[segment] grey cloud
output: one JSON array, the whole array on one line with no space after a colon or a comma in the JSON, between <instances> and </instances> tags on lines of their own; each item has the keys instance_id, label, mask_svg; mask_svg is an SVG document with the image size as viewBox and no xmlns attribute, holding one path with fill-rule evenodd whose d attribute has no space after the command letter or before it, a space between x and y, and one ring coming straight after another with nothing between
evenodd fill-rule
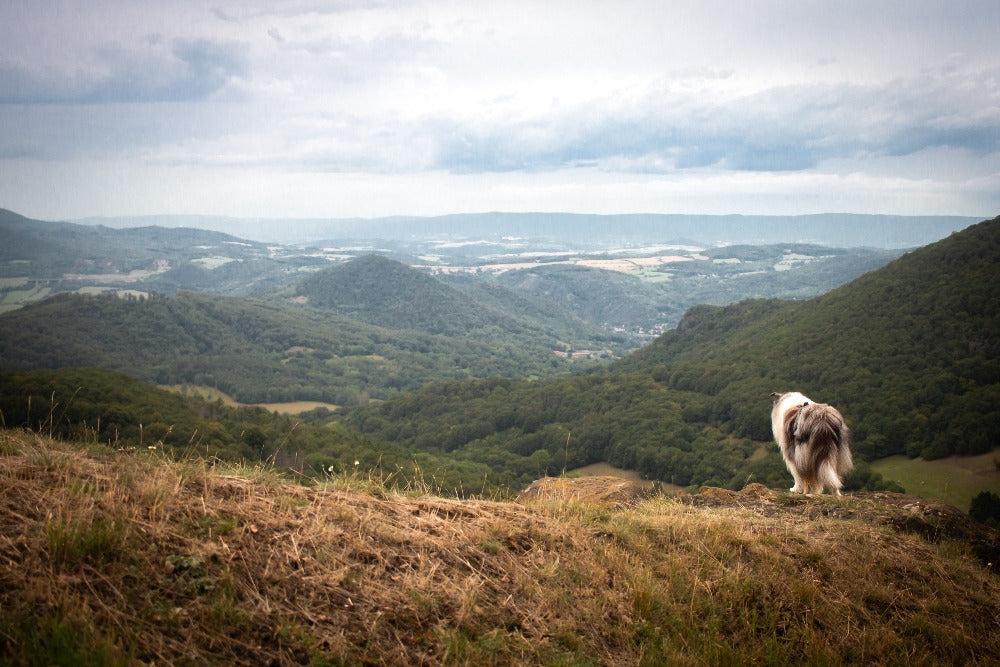
<instances>
[{"instance_id":1,"label":"grey cloud","mask_svg":"<svg viewBox=\"0 0 1000 667\"><path fill-rule=\"evenodd\" d=\"M222 88L230 81L237 78L249 78L250 67L246 46L236 43L220 43L207 40L187 40L175 39L171 47L171 59L161 63L139 62L127 62L80 100L84 103L190 101L204 99Z\"/></svg>"},{"instance_id":2,"label":"grey cloud","mask_svg":"<svg viewBox=\"0 0 1000 667\"><path fill-rule=\"evenodd\" d=\"M1000 151L1000 117L976 113L974 96L969 96L967 116L953 110L959 91L973 89L985 100L998 95L997 84L973 87L970 81L934 79L921 85L899 81L882 86L857 86L848 84L795 86L768 91L721 105L698 104L697 100L676 100L654 95L629 113L600 111L600 105L526 123L499 124L486 129L466 127L460 122L437 124L432 130L438 137L437 167L457 172L499 172L520 169L551 169L581 164L632 163L637 170L661 170L712 167L742 171L796 171L814 168L823 160L872 156L904 156L935 148L964 149L980 155Z\"/></svg>"},{"instance_id":3,"label":"grey cloud","mask_svg":"<svg viewBox=\"0 0 1000 667\"><path fill-rule=\"evenodd\" d=\"M105 46L97 51L97 60L102 66L100 72L78 75L31 71L25 67L0 67L0 104L85 104L170 102L202 100L223 88L232 80L249 78L251 70L247 47L240 43L174 39L166 51L161 39L151 37L145 41L143 50L133 52Z\"/></svg>"},{"instance_id":4,"label":"grey cloud","mask_svg":"<svg viewBox=\"0 0 1000 667\"><path fill-rule=\"evenodd\" d=\"M904 132L893 135L885 143L885 154L892 156L905 156L930 148L947 148L967 150L977 154L988 154L1000 151L1000 122L976 127L943 128L925 127L911 127Z\"/></svg>"},{"instance_id":5,"label":"grey cloud","mask_svg":"<svg viewBox=\"0 0 1000 667\"><path fill-rule=\"evenodd\" d=\"M26 67L0 66L0 104L27 104L53 101L66 96L66 86L61 82L53 81L50 73L29 71Z\"/></svg>"}]
</instances>

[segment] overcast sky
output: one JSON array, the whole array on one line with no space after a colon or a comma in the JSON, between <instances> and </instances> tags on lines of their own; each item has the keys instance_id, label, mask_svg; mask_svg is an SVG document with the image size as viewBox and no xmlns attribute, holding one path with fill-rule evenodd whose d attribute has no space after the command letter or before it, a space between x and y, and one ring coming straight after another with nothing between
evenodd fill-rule
<instances>
[{"instance_id":1,"label":"overcast sky","mask_svg":"<svg viewBox=\"0 0 1000 667\"><path fill-rule=\"evenodd\" d=\"M549 1L229 1L3 0L0 4L0 207L41 219L189 213L251 217L365 217L489 211L526 211L785 214L835 212L996 216L1000 207L1000 2L837 0Z\"/></svg>"}]
</instances>

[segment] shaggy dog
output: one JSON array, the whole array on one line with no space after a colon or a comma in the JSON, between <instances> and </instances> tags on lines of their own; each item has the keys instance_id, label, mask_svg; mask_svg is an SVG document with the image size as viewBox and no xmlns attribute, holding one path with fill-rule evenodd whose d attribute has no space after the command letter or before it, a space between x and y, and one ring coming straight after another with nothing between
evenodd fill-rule
<instances>
[{"instance_id":1,"label":"shaggy dog","mask_svg":"<svg viewBox=\"0 0 1000 667\"><path fill-rule=\"evenodd\" d=\"M800 393L791 392L783 394L773 393L772 430L787 467L796 482L790 491L808 494L823 493L825 487L830 488L837 496L841 496L842 479L853 467L850 449L850 432L841 414L830 405L815 403Z\"/></svg>"}]
</instances>

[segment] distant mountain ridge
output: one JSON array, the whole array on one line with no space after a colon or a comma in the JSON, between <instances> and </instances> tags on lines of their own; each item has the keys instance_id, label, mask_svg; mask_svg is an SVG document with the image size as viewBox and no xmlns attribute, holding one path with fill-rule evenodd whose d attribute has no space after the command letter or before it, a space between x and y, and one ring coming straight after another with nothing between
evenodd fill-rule
<instances>
[{"instance_id":1,"label":"distant mountain ridge","mask_svg":"<svg viewBox=\"0 0 1000 667\"><path fill-rule=\"evenodd\" d=\"M885 263L901 251L860 248L846 250L799 244L710 248L639 242L642 238L625 229L621 247L596 234L531 240L480 225L477 230L493 240L460 236L419 236L406 242L336 239L321 247L268 245L217 232L190 228L148 226L123 229L31 220L0 209L0 313L64 292L150 294L174 294L183 289L232 296L287 297L305 276L374 253L435 276L455 289L410 275L386 279L395 288L416 290L390 307L383 301L390 296L369 288L367 296L378 308L343 302L358 285L345 284L334 290L342 312L355 312L368 323L433 331L459 332L499 323L506 331L520 328L508 319L525 317L550 329L579 332L575 339L591 337L588 327L630 337L635 348L666 327L673 327L686 308L697 303L724 304L747 297L803 298L818 294ZM684 256L655 267L664 254ZM512 216L520 224L534 225L530 217ZM414 296L426 296L420 308L415 308ZM567 241L589 247L567 250ZM430 320L443 310L449 315L436 322ZM143 223L159 222L159 218L142 218ZM461 225L468 215L451 221ZM202 218L184 219L197 224Z\"/></svg>"},{"instance_id":2,"label":"distant mountain ridge","mask_svg":"<svg viewBox=\"0 0 1000 667\"><path fill-rule=\"evenodd\" d=\"M82 258L101 260L103 270L127 270L138 267L145 268L146 263L178 251L189 251L196 244L210 245L230 244L263 249L263 244L246 241L224 232L191 228L146 226L115 229L104 226L90 226L64 222L44 222L30 219L8 210L0 209L0 232L4 241L0 246L0 261L16 259L35 259L40 255L63 258L61 266L71 268ZM127 248L129 254L115 262L109 261L112 255L110 248Z\"/></svg>"},{"instance_id":3,"label":"distant mountain ridge","mask_svg":"<svg viewBox=\"0 0 1000 667\"><path fill-rule=\"evenodd\" d=\"M416 238L470 238L497 239L507 236L530 237L580 247L605 246L610 243L636 244L669 242L687 244L693 241L706 246L800 242L840 247L912 248L933 242L984 219L970 216L913 216L834 213L803 215L729 215L629 214L608 215L540 212L491 212L429 216L401 216L365 219L241 219L207 216L151 216L81 219L76 222L122 227L154 224L166 226L194 226L204 229L222 230L259 241L298 243L314 243L343 238L360 239L409 240Z\"/></svg>"}]
</instances>

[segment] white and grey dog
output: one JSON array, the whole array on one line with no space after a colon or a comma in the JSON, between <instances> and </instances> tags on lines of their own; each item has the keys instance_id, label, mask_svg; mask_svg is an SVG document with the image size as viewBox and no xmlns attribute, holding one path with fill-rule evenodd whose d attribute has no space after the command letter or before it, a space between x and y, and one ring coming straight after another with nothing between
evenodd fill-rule
<instances>
[{"instance_id":1,"label":"white and grey dog","mask_svg":"<svg viewBox=\"0 0 1000 667\"><path fill-rule=\"evenodd\" d=\"M796 482L790 491L808 494L823 493L825 487L831 489L837 496L841 496L842 478L854 467L850 451L850 432L841 414L832 406L815 402L798 392L781 393L773 393L772 430L787 467Z\"/></svg>"}]
</instances>

